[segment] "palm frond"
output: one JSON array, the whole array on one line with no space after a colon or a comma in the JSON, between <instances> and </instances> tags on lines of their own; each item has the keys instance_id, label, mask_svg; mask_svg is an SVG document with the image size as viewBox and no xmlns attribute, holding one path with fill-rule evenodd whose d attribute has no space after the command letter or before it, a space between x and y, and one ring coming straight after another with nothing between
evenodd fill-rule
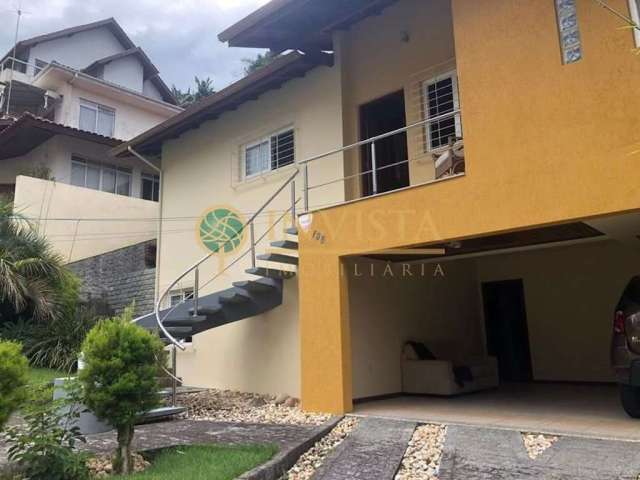
<instances>
[{"instance_id":1,"label":"palm frond","mask_svg":"<svg viewBox=\"0 0 640 480\"><path fill-rule=\"evenodd\" d=\"M0 300L7 302L12 305L16 312L21 312L27 307L27 286L24 278L17 272L13 263L7 260L0 255Z\"/></svg>"}]
</instances>

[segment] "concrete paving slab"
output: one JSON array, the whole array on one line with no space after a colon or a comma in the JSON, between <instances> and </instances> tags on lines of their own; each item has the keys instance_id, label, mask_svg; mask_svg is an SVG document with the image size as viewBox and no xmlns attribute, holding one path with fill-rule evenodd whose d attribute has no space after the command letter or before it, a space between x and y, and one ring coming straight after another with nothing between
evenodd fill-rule
<instances>
[{"instance_id":1,"label":"concrete paving slab","mask_svg":"<svg viewBox=\"0 0 640 480\"><path fill-rule=\"evenodd\" d=\"M393 479L399 467L410 439L416 426L414 422L367 418L362 418L351 434L327 456L322 465L311 478L315 480L343 480L347 479L356 480Z\"/></svg>"}]
</instances>

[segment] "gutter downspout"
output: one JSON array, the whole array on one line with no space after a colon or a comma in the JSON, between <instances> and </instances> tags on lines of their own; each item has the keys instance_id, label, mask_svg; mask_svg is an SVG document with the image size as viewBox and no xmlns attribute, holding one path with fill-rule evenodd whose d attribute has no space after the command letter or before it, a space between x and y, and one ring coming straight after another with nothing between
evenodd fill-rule
<instances>
[{"instance_id":1,"label":"gutter downspout","mask_svg":"<svg viewBox=\"0 0 640 480\"><path fill-rule=\"evenodd\" d=\"M159 168L150 161L137 152L130 146L127 147L128 152L158 173L159 177L159 214L157 230L156 261L156 277L154 297L155 301L154 303L157 303L159 299L160 289L160 263L161 241L163 210L163 196L164 192L163 177L163 173L161 168Z\"/></svg>"}]
</instances>

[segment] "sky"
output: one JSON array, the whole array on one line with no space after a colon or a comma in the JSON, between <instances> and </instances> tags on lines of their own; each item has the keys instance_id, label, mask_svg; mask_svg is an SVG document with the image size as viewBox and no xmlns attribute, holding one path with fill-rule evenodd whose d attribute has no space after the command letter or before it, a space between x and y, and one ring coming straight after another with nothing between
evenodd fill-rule
<instances>
[{"instance_id":1,"label":"sky","mask_svg":"<svg viewBox=\"0 0 640 480\"><path fill-rule=\"evenodd\" d=\"M217 40L217 34L269 0L20 0L23 13L18 39L23 39L69 27L112 17L116 19L137 46L142 47L160 71L160 75L169 86L174 84L183 90L193 85L194 76L213 79L215 89L220 89L243 76L243 58L253 57L262 50L231 48ZM0 30L0 55L4 55L13 45L16 15L19 0L0 0L0 24L4 25Z\"/></svg>"}]
</instances>

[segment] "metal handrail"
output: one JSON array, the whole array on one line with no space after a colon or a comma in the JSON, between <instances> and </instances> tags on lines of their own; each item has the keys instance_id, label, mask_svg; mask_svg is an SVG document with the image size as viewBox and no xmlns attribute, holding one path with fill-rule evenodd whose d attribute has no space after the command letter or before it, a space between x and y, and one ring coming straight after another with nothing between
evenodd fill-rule
<instances>
[{"instance_id":1,"label":"metal handrail","mask_svg":"<svg viewBox=\"0 0 640 480\"><path fill-rule=\"evenodd\" d=\"M303 170L303 179L304 211L309 212L309 178L308 167L310 163L330 156L363 146L367 145L371 146L372 171L377 172L376 161L375 142L410 130L414 128L445 120L450 118L454 118L461 113L460 109L455 109L450 112L413 123L404 127L400 128L363 140L317 155L308 158L299 162ZM377 191L375 174L374 173L373 185L374 193Z\"/></svg>"},{"instance_id":2,"label":"metal handrail","mask_svg":"<svg viewBox=\"0 0 640 480\"><path fill-rule=\"evenodd\" d=\"M352 144L310 157L297 163L304 165L332 155L365 145L370 144L388 137L407 131L416 127L444 120L462 113L459 108L450 112L407 125L407 126L356 142Z\"/></svg>"},{"instance_id":3,"label":"metal handrail","mask_svg":"<svg viewBox=\"0 0 640 480\"><path fill-rule=\"evenodd\" d=\"M170 343L184 351L185 347L174 337L171 335L163 324L168 315L174 311L177 305L161 318L160 312L161 306L166 297L175 286L186 276L193 271L198 269L200 265L217 253L213 250L188 268L171 283L159 297L155 305L154 313L158 327ZM299 173L299 169L296 170L263 204L250 218L243 226L230 240L232 240L245 231L247 226L251 226L253 222L266 208L288 185L292 184ZM251 250L253 254L253 258L255 258L255 243L252 238ZM198 298L198 292L194 289L194 298ZM295 189L295 182L293 184Z\"/></svg>"},{"instance_id":4,"label":"metal handrail","mask_svg":"<svg viewBox=\"0 0 640 480\"><path fill-rule=\"evenodd\" d=\"M34 76L37 75L33 73L29 73L26 71L28 67L32 67L36 70L42 70L51 63L47 62L45 66L39 66L33 63L14 57L10 56L5 59L0 65L0 71L11 69L10 70L16 71L15 67L19 64L25 66L25 72L18 72L30 76Z\"/></svg>"},{"instance_id":5,"label":"metal handrail","mask_svg":"<svg viewBox=\"0 0 640 480\"><path fill-rule=\"evenodd\" d=\"M200 288L204 288L224 274L232 267L234 266L248 254L254 250L250 247L238 256L222 270L215 275L201 286ZM254 246L257 246L286 215L294 210L292 207L289 207L274 221L272 225L268 227L262 235L254 242ZM162 318L162 322L182 304L190 300L194 299L195 291L190 294L178 303L170 308ZM297 197L295 204L299 203L301 199Z\"/></svg>"}]
</instances>

